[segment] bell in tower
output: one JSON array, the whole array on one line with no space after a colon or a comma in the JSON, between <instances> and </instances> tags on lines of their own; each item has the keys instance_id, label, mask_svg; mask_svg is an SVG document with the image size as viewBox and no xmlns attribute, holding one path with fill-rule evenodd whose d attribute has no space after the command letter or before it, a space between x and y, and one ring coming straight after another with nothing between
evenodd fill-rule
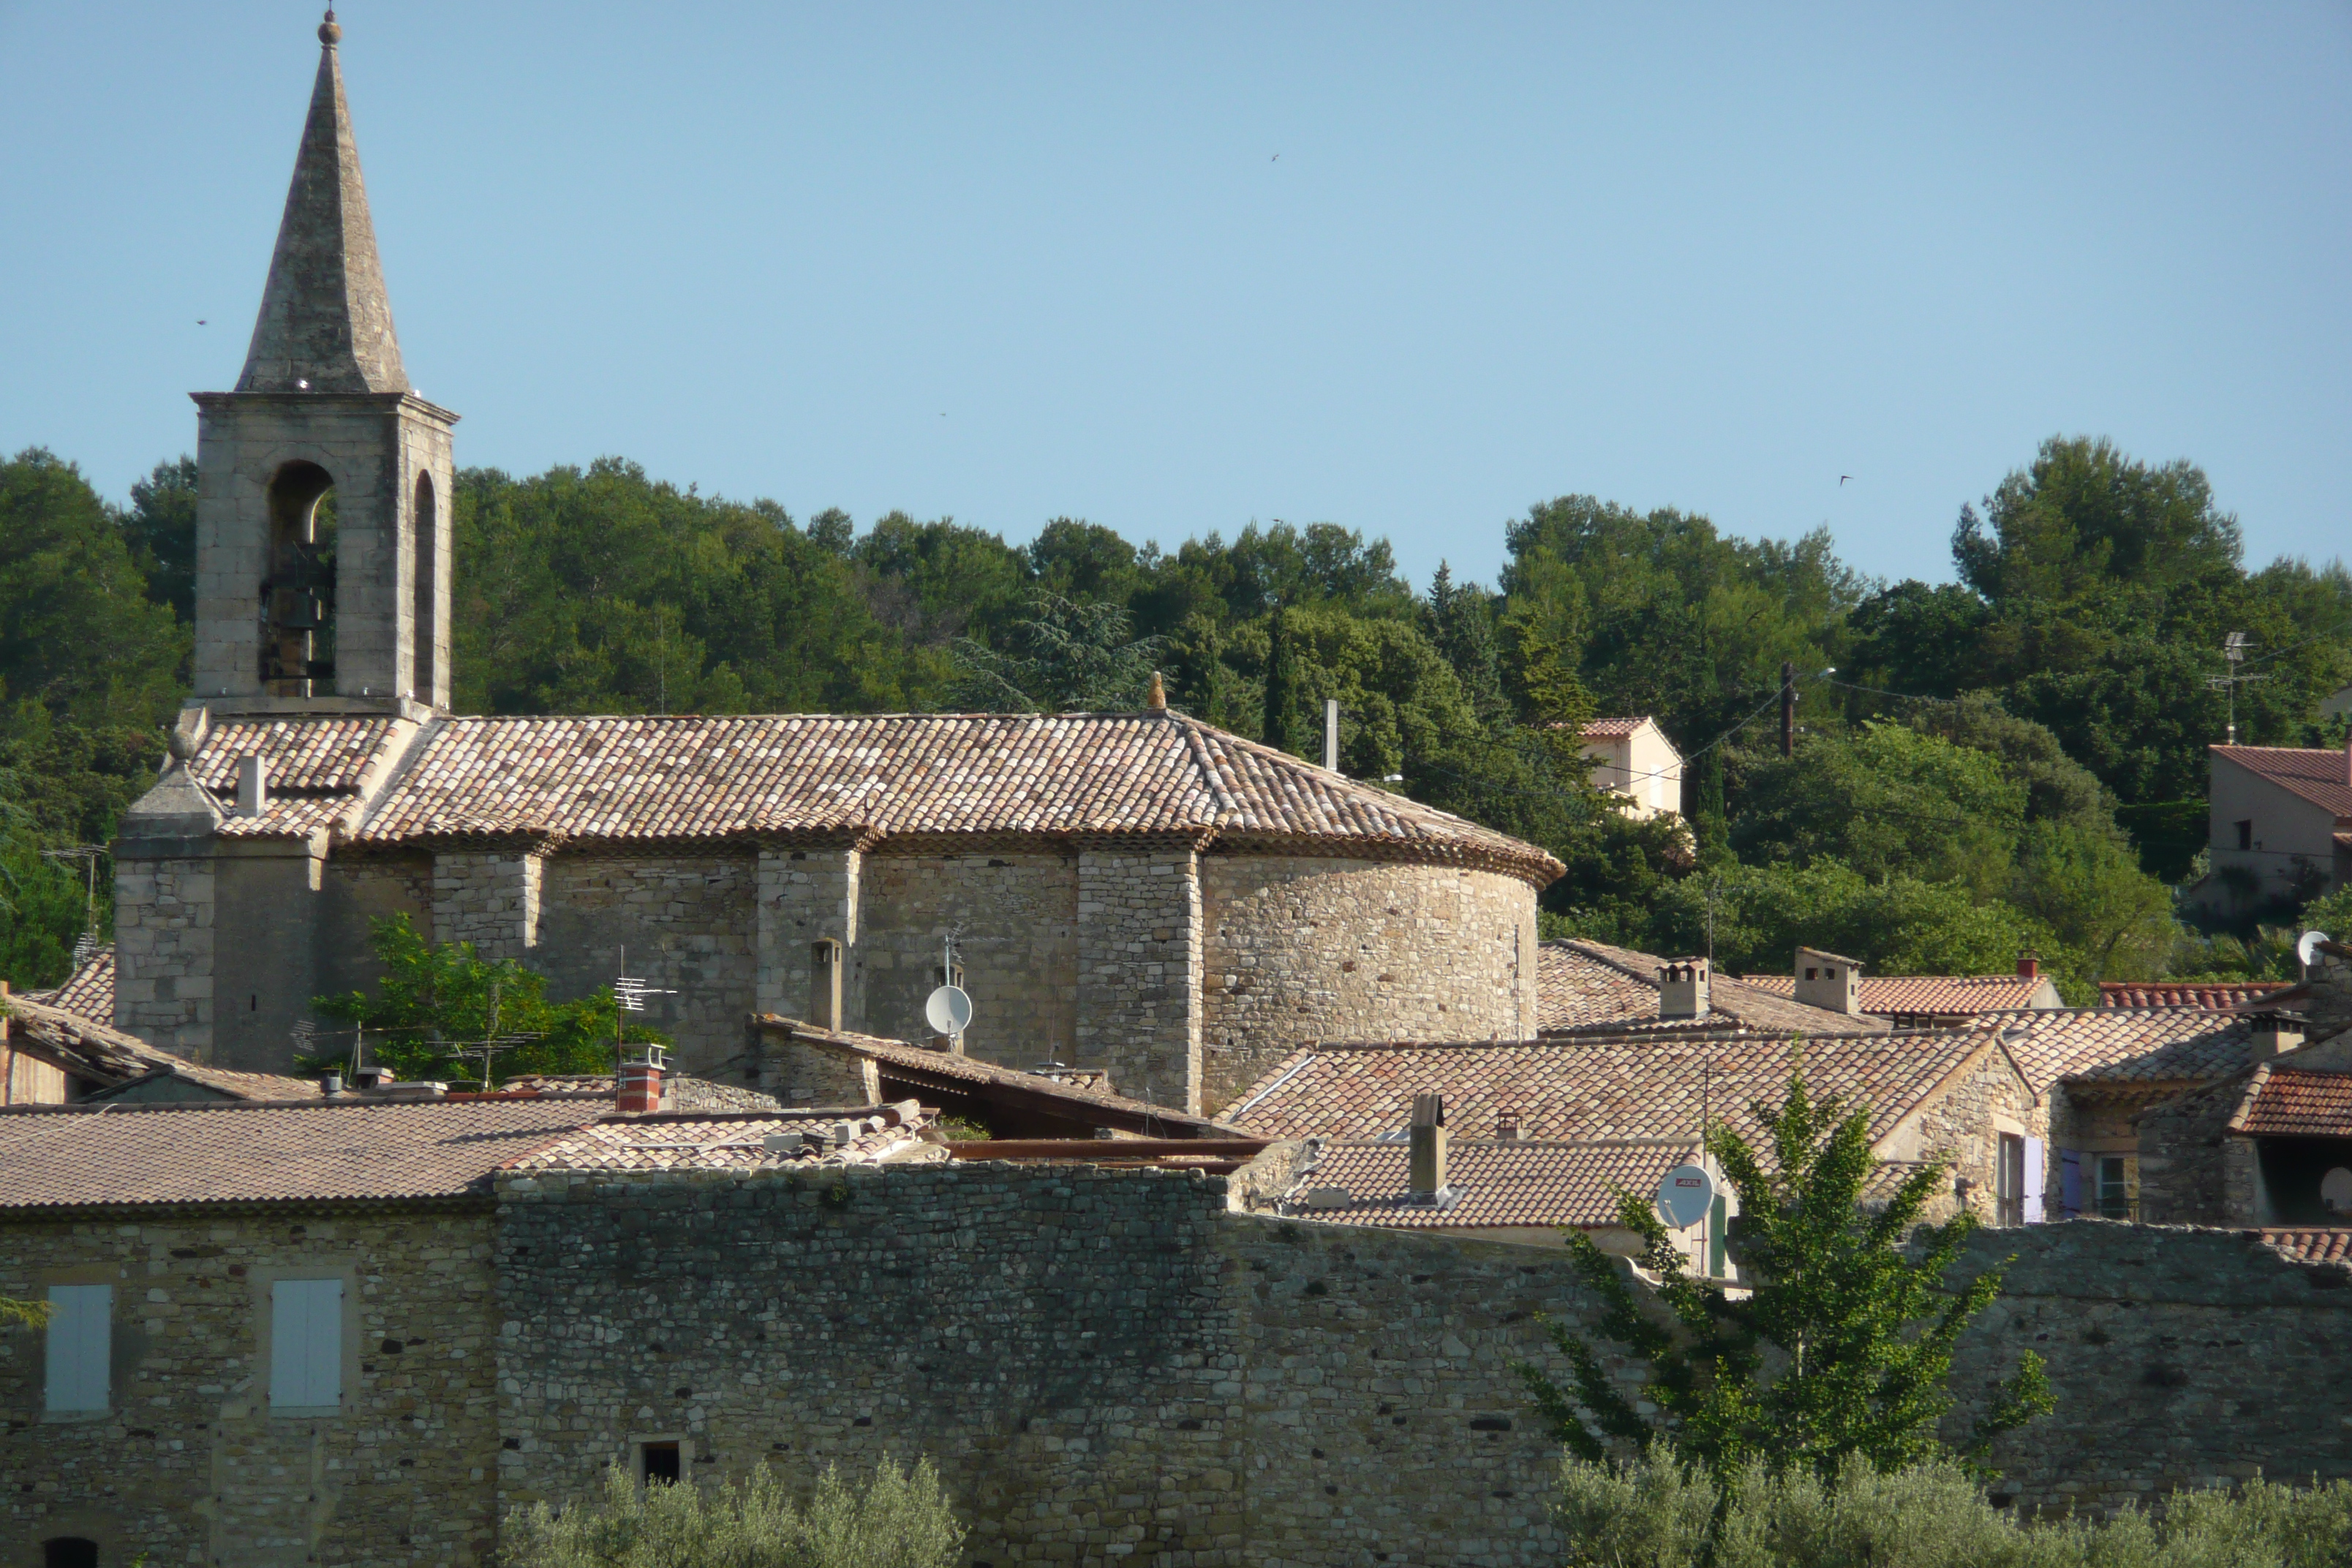
<instances>
[{"instance_id":1,"label":"bell in tower","mask_svg":"<svg viewBox=\"0 0 2352 1568\"><path fill-rule=\"evenodd\" d=\"M248 356L235 392L194 394L199 411L195 700L216 712L405 711L415 717L447 706L449 690L449 537L453 414L416 396L404 374L380 265L338 58L341 28L328 11L314 88Z\"/></svg>"}]
</instances>

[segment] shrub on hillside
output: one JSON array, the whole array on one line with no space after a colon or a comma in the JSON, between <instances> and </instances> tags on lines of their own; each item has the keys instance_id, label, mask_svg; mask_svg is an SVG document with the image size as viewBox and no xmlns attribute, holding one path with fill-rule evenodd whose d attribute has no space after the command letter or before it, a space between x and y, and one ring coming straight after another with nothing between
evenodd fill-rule
<instances>
[{"instance_id":1,"label":"shrub on hillside","mask_svg":"<svg viewBox=\"0 0 2352 1568\"><path fill-rule=\"evenodd\" d=\"M772 1471L763 1467L740 1484L640 1484L617 1463L605 1473L601 1497L553 1512L542 1502L509 1523L506 1568L952 1568L959 1559L965 1531L953 1516L934 1468L927 1458L908 1471L886 1458L863 1489L850 1486L828 1467L805 1509L796 1506Z\"/></svg>"},{"instance_id":2,"label":"shrub on hillside","mask_svg":"<svg viewBox=\"0 0 2352 1568\"><path fill-rule=\"evenodd\" d=\"M1827 1480L1801 1466L1773 1476L1759 1462L1722 1479L1655 1448L1648 1458L1622 1464L1565 1460L1559 1513L1575 1568L2337 1568L2352 1562L2352 1482L2302 1489L2254 1481L2236 1494L2220 1490L2176 1492L2160 1520L2129 1510L2103 1523L2071 1518L2031 1524L1989 1503L1965 1468L1947 1459L1886 1473L1853 1456Z\"/></svg>"}]
</instances>

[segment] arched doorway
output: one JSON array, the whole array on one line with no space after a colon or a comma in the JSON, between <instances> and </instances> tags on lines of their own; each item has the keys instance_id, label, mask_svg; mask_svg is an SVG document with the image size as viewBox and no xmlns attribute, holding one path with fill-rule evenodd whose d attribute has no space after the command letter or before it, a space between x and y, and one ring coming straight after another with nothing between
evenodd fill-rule
<instances>
[{"instance_id":1,"label":"arched doorway","mask_svg":"<svg viewBox=\"0 0 2352 1568\"><path fill-rule=\"evenodd\" d=\"M57 1537L42 1542L44 1568L98 1568L99 1550L95 1542L81 1537Z\"/></svg>"},{"instance_id":2,"label":"arched doorway","mask_svg":"<svg viewBox=\"0 0 2352 1568\"><path fill-rule=\"evenodd\" d=\"M332 691L334 676L335 519L332 477L319 465L299 460L283 465L269 485L270 544L267 574L261 585L261 679L269 696L312 697Z\"/></svg>"}]
</instances>

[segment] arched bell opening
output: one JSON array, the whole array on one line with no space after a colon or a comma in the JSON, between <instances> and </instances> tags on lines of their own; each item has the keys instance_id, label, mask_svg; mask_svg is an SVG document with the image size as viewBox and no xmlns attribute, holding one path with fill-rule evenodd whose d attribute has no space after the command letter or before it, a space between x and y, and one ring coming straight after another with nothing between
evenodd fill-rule
<instances>
[{"instance_id":1,"label":"arched bell opening","mask_svg":"<svg viewBox=\"0 0 2352 1568\"><path fill-rule=\"evenodd\" d=\"M282 466L268 488L270 539L268 572L260 589L262 627L260 679L268 695L306 698L331 692L334 679L335 516L332 477L317 464L298 460Z\"/></svg>"},{"instance_id":2,"label":"arched bell opening","mask_svg":"<svg viewBox=\"0 0 2352 1568\"><path fill-rule=\"evenodd\" d=\"M430 473L421 473L416 479L414 513L415 533L413 627L413 697L421 702L435 703L437 686L436 601L440 523L434 484Z\"/></svg>"}]
</instances>

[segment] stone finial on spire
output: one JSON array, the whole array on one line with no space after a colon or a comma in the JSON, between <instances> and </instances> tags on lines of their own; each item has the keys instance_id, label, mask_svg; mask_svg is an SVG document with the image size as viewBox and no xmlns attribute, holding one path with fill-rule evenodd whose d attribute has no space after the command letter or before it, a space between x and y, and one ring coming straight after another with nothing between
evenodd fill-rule
<instances>
[{"instance_id":1,"label":"stone finial on spire","mask_svg":"<svg viewBox=\"0 0 2352 1568\"><path fill-rule=\"evenodd\" d=\"M262 303L238 392L388 393L408 391L378 256L336 49L341 30L331 8L318 29L323 49Z\"/></svg>"}]
</instances>

